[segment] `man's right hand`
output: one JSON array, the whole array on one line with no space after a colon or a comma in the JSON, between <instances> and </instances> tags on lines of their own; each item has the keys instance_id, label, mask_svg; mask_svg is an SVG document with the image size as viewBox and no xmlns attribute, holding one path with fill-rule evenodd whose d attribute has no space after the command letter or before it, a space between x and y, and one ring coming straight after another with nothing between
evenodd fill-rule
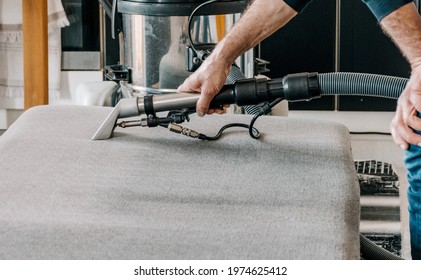
<instances>
[{"instance_id":1,"label":"man's right hand","mask_svg":"<svg viewBox=\"0 0 421 280\"><path fill-rule=\"evenodd\" d=\"M196 106L197 115L202 116L206 114L219 113L223 113L225 110L217 109L209 109L210 102L219 92L222 88L230 71L230 64L227 65L224 60L217 61L211 54L196 71L185 80L183 84L179 86L177 90L180 92L196 92L201 94Z\"/></svg>"},{"instance_id":2,"label":"man's right hand","mask_svg":"<svg viewBox=\"0 0 421 280\"><path fill-rule=\"evenodd\" d=\"M224 84L229 73L231 66L238 57L248 50L254 47L265 38L269 36L284 25L298 13L282 0L264 1L266 0L253 0L250 5L241 18L234 26L216 46L212 53L194 73L188 78L184 82L178 89L178 91L189 92L200 92L201 95L197 103L196 111L199 116L212 113L222 113L224 110L209 110L210 103L214 96L220 91Z\"/></svg>"}]
</instances>

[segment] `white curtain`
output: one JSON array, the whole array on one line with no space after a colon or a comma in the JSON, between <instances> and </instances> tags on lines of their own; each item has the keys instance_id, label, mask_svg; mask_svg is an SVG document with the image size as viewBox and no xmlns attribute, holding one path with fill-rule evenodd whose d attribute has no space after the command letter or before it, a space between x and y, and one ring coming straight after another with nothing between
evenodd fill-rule
<instances>
[{"instance_id":1,"label":"white curtain","mask_svg":"<svg viewBox=\"0 0 421 280\"><path fill-rule=\"evenodd\" d=\"M0 108L9 109L23 109L24 105L23 96L24 96L23 85L23 58L22 35L22 0L0 0ZM69 25L69 22L64 11L61 0L48 0L49 63L49 94L50 102L59 99L61 60L61 28Z\"/></svg>"}]
</instances>

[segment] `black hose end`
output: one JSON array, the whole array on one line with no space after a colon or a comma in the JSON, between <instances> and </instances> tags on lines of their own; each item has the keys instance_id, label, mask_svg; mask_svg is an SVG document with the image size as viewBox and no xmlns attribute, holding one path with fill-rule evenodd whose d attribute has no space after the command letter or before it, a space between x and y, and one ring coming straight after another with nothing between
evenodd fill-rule
<instances>
[{"instance_id":1,"label":"black hose end","mask_svg":"<svg viewBox=\"0 0 421 280\"><path fill-rule=\"evenodd\" d=\"M286 100L292 102L304 101L308 101L313 99L320 98L321 94L320 90L320 86L318 78L318 74L314 72L310 73L305 72L305 73L290 74L285 76L282 81L283 85L283 89L284 95Z\"/></svg>"}]
</instances>

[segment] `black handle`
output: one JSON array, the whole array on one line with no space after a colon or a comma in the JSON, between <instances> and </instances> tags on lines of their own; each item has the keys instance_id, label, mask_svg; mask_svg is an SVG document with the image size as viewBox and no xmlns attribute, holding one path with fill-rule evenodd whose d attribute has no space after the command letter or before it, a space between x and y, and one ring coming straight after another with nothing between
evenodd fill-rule
<instances>
[{"instance_id":1,"label":"black handle","mask_svg":"<svg viewBox=\"0 0 421 280\"><path fill-rule=\"evenodd\" d=\"M221 105L228 104L235 104L239 106L251 105L255 105L267 101L271 101L277 98L283 98L282 84L282 80L278 79L278 80L269 81L269 83L267 79L261 79L252 78L248 79L244 79L238 80L233 84L225 85L222 89L213 99L210 106L212 108L217 108ZM280 86L277 87L273 86L276 84Z\"/></svg>"}]
</instances>

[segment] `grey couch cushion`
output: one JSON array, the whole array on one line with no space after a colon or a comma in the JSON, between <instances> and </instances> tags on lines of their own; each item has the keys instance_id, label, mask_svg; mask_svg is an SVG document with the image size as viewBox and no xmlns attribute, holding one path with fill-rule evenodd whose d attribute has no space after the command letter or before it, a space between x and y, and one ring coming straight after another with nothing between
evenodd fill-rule
<instances>
[{"instance_id":1,"label":"grey couch cushion","mask_svg":"<svg viewBox=\"0 0 421 280\"><path fill-rule=\"evenodd\" d=\"M230 129L219 141L210 142L193 139L172 133L163 128L137 128L117 129L110 140L92 142L91 138L111 109L102 107L62 106L40 106L25 112L0 139L0 259L359 259L359 190L350 149L350 141L347 129L336 123L277 117L262 117L255 124L262 134L260 141L250 138L246 129ZM210 135L215 134L221 125L232 122L250 122L250 116L238 115L195 117L185 125Z\"/></svg>"}]
</instances>

